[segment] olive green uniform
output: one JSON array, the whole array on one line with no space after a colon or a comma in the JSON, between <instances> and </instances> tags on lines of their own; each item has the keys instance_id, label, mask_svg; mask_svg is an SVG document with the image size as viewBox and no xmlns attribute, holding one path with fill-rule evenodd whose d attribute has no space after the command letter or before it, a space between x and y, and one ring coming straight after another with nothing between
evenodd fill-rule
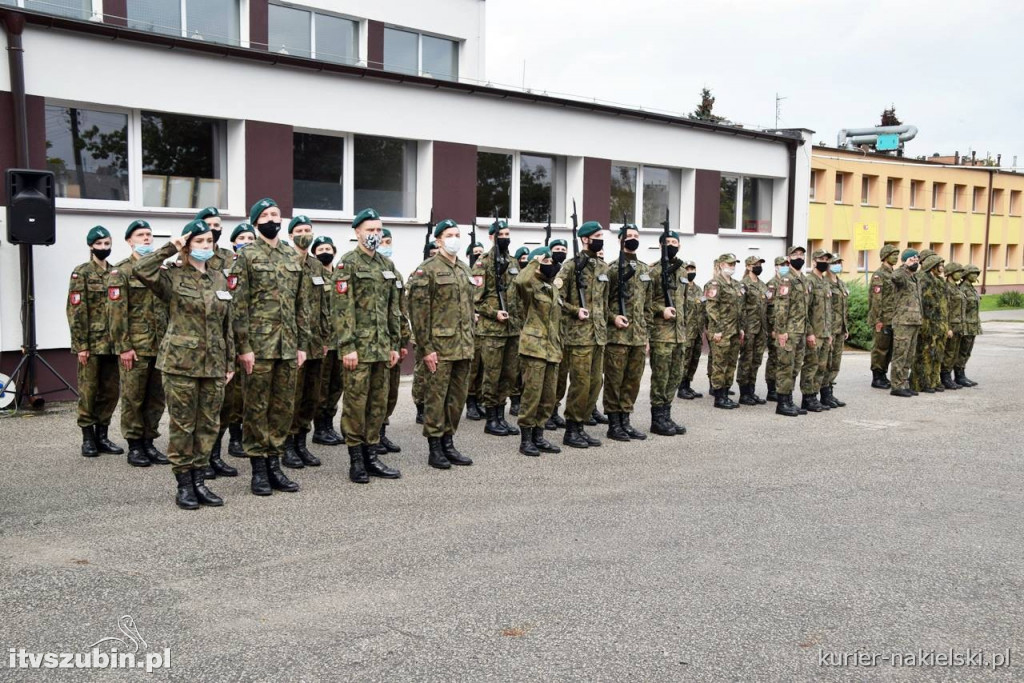
<instances>
[{"instance_id":1,"label":"olive green uniform","mask_svg":"<svg viewBox=\"0 0 1024 683\"><path fill-rule=\"evenodd\" d=\"M333 326L333 313L331 305L334 284L333 280L336 269L332 266L325 266L324 276L327 281L327 295L322 304L326 309L328 317L331 322L328 330L329 334L326 341L327 351L321 366L321 389L315 413L316 420L322 421L327 425L331 425L337 412L343 392L343 367L338 352Z\"/></svg>"},{"instance_id":2,"label":"olive green uniform","mask_svg":"<svg viewBox=\"0 0 1024 683\"><path fill-rule=\"evenodd\" d=\"M475 284L475 311L479 316L475 328L475 339L482 365L482 378L478 396L483 407L490 408L503 406L508 398L515 390L519 372L518 361L518 347L522 321L516 312L514 287L510 286L520 271L515 261L506 254L496 267L496 246L492 248L478 258L472 270ZM499 286L505 302L505 310L510 316L506 321L497 321L497 313L501 309L498 297Z\"/></svg>"},{"instance_id":3,"label":"olive green uniform","mask_svg":"<svg viewBox=\"0 0 1024 683\"><path fill-rule=\"evenodd\" d=\"M913 362L922 321L922 311L919 282L915 275L903 265L894 270L892 282L894 288L892 309L893 313L892 323L893 333L892 372L891 383L893 389L909 389L909 375Z\"/></svg>"},{"instance_id":4,"label":"olive green uniform","mask_svg":"<svg viewBox=\"0 0 1024 683\"><path fill-rule=\"evenodd\" d=\"M947 279L946 284L949 326L953 333L952 337L948 338L945 345L942 363L942 373L950 373L958 366L957 361L965 328L964 321L964 316L967 300L966 294L957 283Z\"/></svg>"},{"instance_id":5,"label":"olive green uniform","mask_svg":"<svg viewBox=\"0 0 1024 683\"><path fill-rule=\"evenodd\" d=\"M399 352L411 343L411 329L408 318L408 295L407 283L397 281L395 286L400 288L399 302L400 320ZM401 380L401 362L397 362L389 371L389 388L385 424L389 424L389 420L397 405Z\"/></svg>"},{"instance_id":6,"label":"olive green uniform","mask_svg":"<svg viewBox=\"0 0 1024 683\"><path fill-rule=\"evenodd\" d=\"M322 370L326 347L333 331L328 300L331 285L325 268L313 255L296 253L292 256L302 265L302 277L308 289L308 320L312 326L308 334L308 340L306 348L307 358L303 366L297 369L295 393L295 410L289 434L294 435L310 431L311 423L315 416L317 406L321 393Z\"/></svg>"},{"instance_id":7,"label":"olive green uniform","mask_svg":"<svg viewBox=\"0 0 1024 683\"><path fill-rule=\"evenodd\" d=\"M245 373L241 369L236 360L233 367L235 374L232 379L225 387L224 396L220 417L220 424L221 430L226 430L230 424L240 424L243 418ZM229 278L237 255L232 249L218 247L215 251L215 255L208 261L208 267L220 270Z\"/></svg>"},{"instance_id":8,"label":"olive green uniform","mask_svg":"<svg viewBox=\"0 0 1024 683\"><path fill-rule=\"evenodd\" d=\"M774 319L774 301L778 288L780 279L777 274L766 283L765 290L766 303L765 316L765 333L767 352L767 360L765 366L765 380L770 386L775 384L778 365L777 346L773 341Z\"/></svg>"},{"instance_id":9,"label":"olive green uniform","mask_svg":"<svg viewBox=\"0 0 1024 683\"><path fill-rule=\"evenodd\" d=\"M649 266L638 259L636 254L624 254L624 273L625 315L629 322L627 328L619 329L614 324L615 317L620 314L618 295L618 259L611 261L606 265L609 276L608 297L606 304L607 332L607 343L604 350L604 380L603 405L606 413L632 414L643 375L648 341L647 303L652 294L652 280ZM634 271L632 275L628 275L628 270Z\"/></svg>"},{"instance_id":10,"label":"olive green uniform","mask_svg":"<svg viewBox=\"0 0 1024 683\"><path fill-rule=\"evenodd\" d=\"M536 261L532 261L516 275L514 283L523 323L518 348L523 379L523 389L518 424L522 430L542 427L555 408L558 369L563 355L561 334L562 322L562 304L558 289L542 277Z\"/></svg>"},{"instance_id":11,"label":"olive green uniform","mask_svg":"<svg viewBox=\"0 0 1024 683\"><path fill-rule=\"evenodd\" d=\"M707 324L706 308L702 289L694 283L687 280L686 287L686 307L684 315L686 322L687 336L686 349L684 355L684 366L683 381L691 382L696 372L702 352L703 343L702 334Z\"/></svg>"},{"instance_id":12,"label":"olive green uniform","mask_svg":"<svg viewBox=\"0 0 1024 683\"><path fill-rule=\"evenodd\" d=\"M707 321L707 334L710 351L709 364L710 368L709 379L714 390L728 390L734 382L741 341L740 337L743 330L743 318L742 313L745 285L719 273L704 286L704 293ZM720 340L716 342L713 338L717 334L721 334Z\"/></svg>"},{"instance_id":13,"label":"olive green uniform","mask_svg":"<svg viewBox=\"0 0 1024 683\"><path fill-rule=\"evenodd\" d=\"M832 288L825 276L815 271L806 277L808 293L807 335L815 335L815 344L806 343L800 378L800 391L805 396L817 394L826 382L831 351L833 322L832 297Z\"/></svg>"},{"instance_id":14,"label":"olive green uniform","mask_svg":"<svg viewBox=\"0 0 1024 683\"><path fill-rule=\"evenodd\" d=\"M879 269L872 275L869 294L869 306L867 322L873 333L873 344L871 354L871 368L873 372L887 374L893 355L893 337L892 320L895 296L893 281L894 269L888 264L883 262ZM883 326L881 332L875 329L878 322Z\"/></svg>"},{"instance_id":15,"label":"olive green uniform","mask_svg":"<svg viewBox=\"0 0 1024 683\"><path fill-rule=\"evenodd\" d=\"M677 313L671 321L664 318L666 303L662 286L662 265L660 260L650 265L650 275L653 285L652 291L646 302L646 313L650 343L650 400L652 407L670 406L683 376L688 338L688 327L686 293L688 282L680 259L674 258L669 266L674 287L669 288L669 301Z\"/></svg>"},{"instance_id":16,"label":"olive green uniform","mask_svg":"<svg viewBox=\"0 0 1024 683\"><path fill-rule=\"evenodd\" d=\"M849 309L849 289L845 282L837 276L834 280L829 281L832 291L832 345L828 363L828 368L823 387L830 387L835 384L840 371L844 348L844 343L849 331L848 313Z\"/></svg>"},{"instance_id":17,"label":"olive green uniform","mask_svg":"<svg viewBox=\"0 0 1024 683\"><path fill-rule=\"evenodd\" d=\"M964 277L959 286L965 297L964 312L963 334L957 355L956 368L963 371L972 354L976 336L981 335L982 331L979 314L980 298L974 286Z\"/></svg>"},{"instance_id":18,"label":"olive green uniform","mask_svg":"<svg viewBox=\"0 0 1024 683\"><path fill-rule=\"evenodd\" d=\"M120 295L119 284L108 285L108 276L114 274L106 264L100 266L92 258L87 262L79 265L72 272L69 283L69 294L66 309L71 335L71 352L76 354L88 350L90 354L86 364L77 363L78 405L78 423L79 427L108 426L118 401L119 393L119 362L111 332L108 299Z\"/></svg>"},{"instance_id":19,"label":"olive green uniform","mask_svg":"<svg viewBox=\"0 0 1024 683\"><path fill-rule=\"evenodd\" d=\"M922 319L911 382L912 388L918 391L941 386L940 377L941 361L945 346L946 333L949 329L949 320L948 297L944 281L935 275L934 269L918 274L921 292Z\"/></svg>"},{"instance_id":20,"label":"olive green uniform","mask_svg":"<svg viewBox=\"0 0 1024 683\"><path fill-rule=\"evenodd\" d=\"M792 395L797 376L803 365L806 348L806 336L809 326L808 319L809 291L805 275L794 268L787 276L780 276L777 292L774 298L774 308L773 329L776 334L775 344L777 349L778 364L776 373L777 391L780 395ZM781 346L778 335L788 335L785 346Z\"/></svg>"},{"instance_id":21,"label":"olive green uniform","mask_svg":"<svg viewBox=\"0 0 1024 683\"><path fill-rule=\"evenodd\" d=\"M757 379L757 375L764 358L768 334L767 321L768 287L756 276L745 276L741 283L745 287L742 306L742 326L745 336L740 350L737 381L740 386L746 385L755 386Z\"/></svg>"},{"instance_id":22,"label":"olive green uniform","mask_svg":"<svg viewBox=\"0 0 1024 683\"><path fill-rule=\"evenodd\" d=\"M596 406L603 376L604 348L607 341L607 327L606 308L609 277L607 266L592 252L585 250L580 253L586 260L582 270L585 287L584 292L586 307L589 312L588 319L579 320L580 305L575 279L578 266L578 259L568 259L559 274L563 311L567 314L564 331L565 338L563 363L567 362L569 382L566 400L565 420L581 424L589 420Z\"/></svg>"}]
</instances>

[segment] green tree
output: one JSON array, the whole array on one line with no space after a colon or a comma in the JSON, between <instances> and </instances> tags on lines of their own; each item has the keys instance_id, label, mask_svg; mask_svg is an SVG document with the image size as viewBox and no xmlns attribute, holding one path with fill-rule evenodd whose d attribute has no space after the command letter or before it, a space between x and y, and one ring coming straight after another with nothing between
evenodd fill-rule
<instances>
[{"instance_id":1,"label":"green tree","mask_svg":"<svg viewBox=\"0 0 1024 683\"><path fill-rule=\"evenodd\" d=\"M709 88L704 87L701 92L701 102L690 116L689 119L704 121L714 123L727 123L727 119L713 113L713 109L716 99Z\"/></svg>"}]
</instances>

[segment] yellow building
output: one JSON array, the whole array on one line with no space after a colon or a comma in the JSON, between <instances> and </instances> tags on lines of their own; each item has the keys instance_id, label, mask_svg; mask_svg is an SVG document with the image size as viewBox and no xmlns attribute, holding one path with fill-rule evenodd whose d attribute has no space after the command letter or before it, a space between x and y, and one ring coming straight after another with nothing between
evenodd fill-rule
<instances>
[{"instance_id":1,"label":"yellow building","mask_svg":"<svg viewBox=\"0 0 1024 683\"><path fill-rule=\"evenodd\" d=\"M993 292L1024 288L1024 252L1021 247L1024 175L991 167L952 166L879 154L815 146L812 151L808 235L810 250L823 248L841 253L844 259L844 277L853 280L879 268L878 250L884 242L919 249L930 248L948 261L977 265L981 270L982 291ZM858 235L867 240L877 235L871 250L858 250Z\"/></svg>"}]
</instances>

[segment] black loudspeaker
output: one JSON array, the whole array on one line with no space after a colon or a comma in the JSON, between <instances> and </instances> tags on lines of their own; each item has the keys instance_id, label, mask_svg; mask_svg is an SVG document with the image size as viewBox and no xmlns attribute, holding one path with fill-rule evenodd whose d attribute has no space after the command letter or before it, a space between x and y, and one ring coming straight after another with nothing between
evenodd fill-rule
<instances>
[{"instance_id":1,"label":"black loudspeaker","mask_svg":"<svg viewBox=\"0 0 1024 683\"><path fill-rule=\"evenodd\" d=\"M55 177L53 172L22 169L8 169L6 174L7 214L7 240L12 244L45 245L54 245L56 240L55 229L56 218L55 207Z\"/></svg>"}]
</instances>

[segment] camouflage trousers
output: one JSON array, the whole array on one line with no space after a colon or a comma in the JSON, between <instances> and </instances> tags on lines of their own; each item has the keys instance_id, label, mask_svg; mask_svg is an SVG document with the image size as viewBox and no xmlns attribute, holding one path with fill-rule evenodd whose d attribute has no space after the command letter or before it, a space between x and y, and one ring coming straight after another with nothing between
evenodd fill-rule
<instances>
[{"instance_id":1,"label":"camouflage trousers","mask_svg":"<svg viewBox=\"0 0 1024 683\"><path fill-rule=\"evenodd\" d=\"M842 361L845 341L843 333L838 333L833 336L833 342L830 351L826 376L822 386L827 387L834 384L839 374Z\"/></svg>"},{"instance_id":2,"label":"camouflage trousers","mask_svg":"<svg viewBox=\"0 0 1024 683\"><path fill-rule=\"evenodd\" d=\"M727 389L732 386L735 376L740 348L740 342L739 333L729 336L723 336L720 342L709 340L709 378L713 389Z\"/></svg>"},{"instance_id":3,"label":"camouflage trousers","mask_svg":"<svg viewBox=\"0 0 1024 683\"><path fill-rule=\"evenodd\" d=\"M386 361L358 363L354 370L345 370L344 375L345 386L342 407L341 426L345 436L347 446L373 445L379 443L381 430L387 414L390 369Z\"/></svg>"},{"instance_id":4,"label":"camouflage trousers","mask_svg":"<svg viewBox=\"0 0 1024 683\"><path fill-rule=\"evenodd\" d=\"M787 339L785 347L779 346L778 340L773 340L773 344L776 346L778 363L776 374L777 392L781 394L792 394L795 386L797 377L803 365L806 348L806 339L804 335L790 335Z\"/></svg>"},{"instance_id":5,"label":"camouflage trousers","mask_svg":"<svg viewBox=\"0 0 1024 683\"><path fill-rule=\"evenodd\" d=\"M249 457L279 456L283 454L285 440L288 436L294 414L297 361L293 359L256 359L252 373L245 378L243 429L243 449Z\"/></svg>"},{"instance_id":6,"label":"camouflage trousers","mask_svg":"<svg viewBox=\"0 0 1024 683\"><path fill-rule=\"evenodd\" d=\"M818 393L825 382L832 348L828 339L821 337L816 337L814 346L805 342L805 350L800 375L800 390L802 394L807 396Z\"/></svg>"},{"instance_id":7,"label":"camouflage trousers","mask_svg":"<svg viewBox=\"0 0 1024 683\"><path fill-rule=\"evenodd\" d=\"M682 380L684 369L684 359L688 350L685 344L669 342L650 342L650 357L649 361L651 370L650 391L650 402L652 407L659 407L672 404L677 388Z\"/></svg>"},{"instance_id":8,"label":"camouflage trousers","mask_svg":"<svg viewBox=\"0 0 1024 683\"><path fill-rule=\"evenodd\" d=\"M225 430L230 424L239 424L243 421L245 382L245 374L236 363L235 374L225 387L224 398L220 414L220 429Z\"/></svg>"},{"instance_id":9,"label":"camouflage trousers","mask_svg":"<svg viewBox=\"0 0 1024 683\"><path fill-rule=\"evenodd\" d=\"M175 474L206 467L209 462L209 455L219 434L220 416L224 393L225 378L196 378L165 373L163 377L169 417L169 444L167 455L172 464Z\"/></svg>"},{"instance_id":10,"label":"camouflage trousers","mask_svg":"<svg viewBox=\"0 0 1024 683\"><path fill-rule=\"evenodd\" d=\"M763 361L766 348L766 335L762 332L746 335L740 350L737 374L737 380L740 385L752 385L756 384L759 369Z\"/></svg>"},{"instance_id":11,"label":"camouflage trousers","mask_svg":"<svg viewBox=\"0 0 1024 683\"><path fill-rule=\"evenodd\" d=\"M975 335L962 335L957 355L955 367L962 369L965 368L972 354L975 341Z\"/></svg>"},{"instance_id":12,"label":"camouflage trousers","mask_svg":"<svg viewBox=\"0 0 1024 683\"><path fill-rule=\"evenodd\" d=\"M419 405L424 403L424 388L428 371L422 359L422 353L419 347L415 347L415 362L412 387L411 392L414 403Z\"/></svg>"},{"instance_id":13,"label":"camouflage trousers","mask_svg":"<svg viewBox=\"0 0 1024 683\"><path fill-rule=\"evenodd\" d=\"M312 359L308 357L303 366L297 369L295 393L295 407L290 432L293 435L310 430L312 421L315 416L318 401L321 394L322 371L323 359Z\"/></svg>"},{"instance_id":14,"label":"camouflage trousers","mask_svg":"<svg viewBox=\"0 0 1024 683\"><path fill-rule=\"evenodd\" d=\"M941 362L945 349L945 334L922 330L919 334L911 379L911 385L913 389L919 391L925 388L930 388L940 385L940 375Z\"/></svg>"},{"instance_id":15,"label":"camouflage trousers","mask_svg":"<svg viewBox=\"0 0 1024 683\"><path fill-rule=\"evenodd\" d=\"M765 337L766 338L767 360L765 366L765 378L766 382L775 382L775 376L777 369L777 348L772 337L772 327L771 322L773 314L773 309L769 307L767 315L769 321Z\"/></svg>"},{"instance_id":16,"label":"camouflage trousers","mask_svg":"<svg viewBox=\"0 0 1024 683\"><path fill-rule=\"evenodd\" d=\"M604 382L603 405L606 413L632 413L639 391L644 369L646 355L645 346L631 346L616 344L610 344L605 347L604 360Z\"/></svg>"},{"instance_id":17,"label":"camouflage trousers","mask_svg":"<svg viewBox=\"0 0 1024 683\"><path fill-rule=\"evenodd\" d=\"M871 371L876 372L887 373L893 357L893 329L890 327L883 327L882 331L873 331L873 344L871 352Z\"/></svg>"},{"instance_id":18,"label":"camouflage trousers","mask_svg":"<svg viewBox=\"0 0 1024 683\"><path fill-rule=\"evenodd\" d=\"M401 382L401 361L398 361L393 367L389 369L389 388L387 398L387 407L386 411L385 424L389 424L389 419L394 412L397 404Z\"/></svg>"},{"instance_id":19,"label":"camouflage trousers","mask_svg":"<svg viewBox=\"0 0 1024 683\"><path fill-rule=\"evenodd\" d=\"M920 330L920 326L912 325L898 325L893 328L893 342L890 383L893 389L909 389L909 376L916 351L917 340Z\"/></svg>"},{"instance_id":20,"label":"camouflage trousers","mask_svg":"<svg viewBox=\"0 0 1024 683\"><path fill-rule=\"evenodd\" d=\"M106 426L110 424L111 418L117 406L119 395L119 356L111 354L97 355L91 354L85 364L77 363L77 381L79 394L78 407L78 427L87 427L95 425Z\"/></svg>"},{"instance_id":21,"label":"camouflage trousers","mask_svg":"<svg viewBox=\"0 0 1024 683\"><path fill-rule=\"evenodd\" d=\"M560 361L558 369L556 391L556 399L555 410L559 406L563 399L565 398L568 386L568 381L569 365L567 361L567 349L563 349L563 359Z\"/></svg>"},{"instance_id":22,"label":"camouflage trousers","mask_svg":"<svg viewBox=\"0 0 1024 683\"><path fill-rule=\"evenodd\" d=\"M961 332L954 331L953 336L947 339L945 343L942 364L942 372L952 372L957 366L957 360L963 336Z\"/></svg>"},{"instance_id":23,"label":"camouflage trousers","mask_svg":"<svg viewBox=\"0 0 1024 683\"><path fill-rule=\"evenodd\" d=\"M336 349L331 349L323 360L321 370L321 388L319 401L316 411L316 417L332 423L343 393L343 366Z\"/></svg>"},{"instance_id":24,"label":"camouflage trousers","mask_svg":"<svg viewBox=\"0 0 1024 683\"><path fill-rule=\"evenodd\" d=\"M518 419L518 425L521 429L542 427L554 411L556 404L556 393L560 363L547 362L543 359L520 355L519 362L523 379L523 388Z\"/></svg>"},{"instance_id":25,"label":"camouflage trousers","mask_svg":"<svg viewBox=\"0 0 1024 683\"><path fill-rule=\"evenodd\" d=\"M477 336L474 341L474 356L470 366L468 382L468 395L479 398L481 394L484 369L483 366L481 342L482 337Z\"/></svg>"},{"instance_id":26,"label":"camouflage trousers","mask_svg":"<svg viewBox=\"0 0 1024 683\"><path fill-rule=\"evenodd\" d=\"M702 352L703 341L700 330L697 334L690 337L687 342L684 358L683 380L688 381L692 381L695 375L700 359Z\"/></svg>"},{"instance_id":27,"label":"camouflage trousers","mask_svg":"<svg viewBox=\"0 0 1024 683\"><path fill-rule=\"evenodd\" d=\"M471 359L449 361L438 361L436 371L432 374L427 369L424 390L424 416L423 435L429 438L455 434L458 428L468 391Z\"/></svg>"},{"instance_id":28,"label":"camouflage trousers","mask_svg":"<svg viewBox=\"0 0 1024 683\"><path fill-rule=\"evenodd\" d=\"M482 379L478 396L483 407L492 407L502 405L515 391L519 373L518 337L493 337L481 336L476 340L482 363Z\"/></svg>"},{"instance_id":29,"label":"camouflage trousers","mask_svg":"<svg viewBox=\"0 0 1024 683\"><path fill-rule=\"evenodd\" d=\"M563 364L567 363L569 380L564 418L568 421L584 423L589 420L596 406L602 383L604 359L604 347L596 345L592 346L567 346L563 358Z\"/></svg>"},{"instance_id":30,"label":"camouflage trousers","mask_svg":"<svg viewBox=\"0 0 1024 683\"><path fill-rule=\"evenodd\" d=\"M159 424L165 408L165 399L160 370L156 368L156 357L139 356L135 360L131 370L120 369L121 415L121 432L125 439L154 439L159 437Z\"/></svg>"}]
</instances>

